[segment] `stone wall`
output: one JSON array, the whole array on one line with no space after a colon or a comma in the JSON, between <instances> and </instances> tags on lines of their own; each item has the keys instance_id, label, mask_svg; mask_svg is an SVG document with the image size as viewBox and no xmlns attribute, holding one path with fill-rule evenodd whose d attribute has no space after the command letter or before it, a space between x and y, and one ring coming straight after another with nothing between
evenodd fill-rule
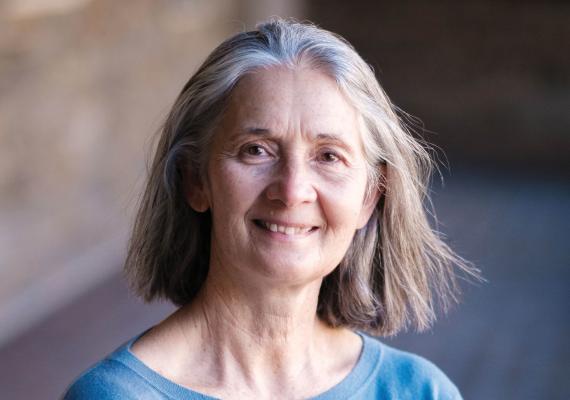
<instances>
[{"instance_id":1,"label":"stone wall","mask_svg":"<svg viewBox=\"0 0 570 400\"><path fill-rule=\"evenodd\" d=\"M81 292L120 267L123 259L126 234L145 173L145 157L152 148L152 137L182 86L210 50L229 34L243 28L237 17L236 3L230 0L174 1L53 0L29 1L3 2L0 17L0 325L0 340Z\"/></svg>"}]
</instances>

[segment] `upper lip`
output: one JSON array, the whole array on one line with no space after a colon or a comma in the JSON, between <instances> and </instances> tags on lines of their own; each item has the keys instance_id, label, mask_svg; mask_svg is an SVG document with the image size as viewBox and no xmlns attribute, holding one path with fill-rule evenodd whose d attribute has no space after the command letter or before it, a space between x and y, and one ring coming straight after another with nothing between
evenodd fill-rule
<instances>
[{"instance_id":1,"label":"upper lip","mask_svg":"<svg viewBox=\"0 0 570 400\"><path fill-rule=\"evenodd\" d=\"M268 225L274 224L278 226L282 226L286 228L315 228L318 226L316 225L296 222L286 221L270 218L254 218L253 221L258 221L265 224L270 224Z\"/></svg>"},{"instance_id":2,"label":"upper lip","mask_svg":"<svg viewBox=\"0 0 570 400\"><path fill-rule=\"evenodd\" d=\"M286 221L271 219L259 218L255 218L254 221L258 221L267 224L274 224L279 226L295 228L312 228L317 227L316 225L304 223L301 223Z\"/></svg>"}]
</instances>

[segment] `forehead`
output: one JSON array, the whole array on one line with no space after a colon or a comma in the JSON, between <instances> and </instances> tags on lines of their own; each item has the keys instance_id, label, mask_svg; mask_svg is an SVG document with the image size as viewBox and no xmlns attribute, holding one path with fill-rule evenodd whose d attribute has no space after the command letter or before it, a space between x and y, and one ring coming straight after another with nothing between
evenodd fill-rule
<instances>
[{"instance_id":1,"label":"forehead","mask_svg":"<svg viewBox=\"0 0 570 400\"><path fill-rule=\"evenodd\" d=\"M333 79L321 71L305 67L294 68L274 67L251 73L242 78L234 89L223 117L225 128L262 128L280 133L295 132L311 135L325 133L356 138L360 136L361 127L359 115Z\"/></svg>"}]
</instances>

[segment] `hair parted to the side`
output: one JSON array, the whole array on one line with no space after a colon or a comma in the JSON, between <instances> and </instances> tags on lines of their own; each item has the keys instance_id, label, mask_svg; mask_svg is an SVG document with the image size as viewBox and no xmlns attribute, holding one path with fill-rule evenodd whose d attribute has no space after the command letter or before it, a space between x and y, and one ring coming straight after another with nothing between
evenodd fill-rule
<instances>
[{"instance_id":1,"label":"hair parted to the side","mask_svg":"<svg viewBox=\"0 0 570 400\"><path fill-rule=\"evenodd\" d=\"M380 335L391 335L409 326L421 330L431 326L438 298L444 309L456 298L458 290L455 279L455 268L477 278L477 271L451 251L429 224L424 206L428 182L433 166L429 153L407 130L370 68L349 43L337 35L310 24L281 19L273 19L257 26L257 30L236 34L216 48L183 88L163 126L131 237L125 269L134 289L147 301L165 297L180 306L191 302L206 279L209 263L211 216L209 212L197 213L186 202L183 179L197 180L203 177L213 130L223 112L231 91L242 77L259 69L279 66L295 68L302 64L319 70L333 78L360 114L365 126L363 139L369 174L369 194L381 187L383 193L368 224L357 232L347 253L338 267L324 279L319 296L318 313L321 319L333 326L344 326Z\"/></svg>"}]
</instances>

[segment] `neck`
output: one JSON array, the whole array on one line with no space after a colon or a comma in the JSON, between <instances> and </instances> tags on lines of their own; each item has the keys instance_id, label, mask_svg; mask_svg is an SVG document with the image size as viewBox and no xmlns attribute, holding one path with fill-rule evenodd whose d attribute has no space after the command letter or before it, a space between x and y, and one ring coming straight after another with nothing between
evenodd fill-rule
<instances>
[{"instance_id":1,"label":"neck","mask_svg":"<svg viewBox=\"0 0 570 400\"><path fill-rule=\"evenodd\" d=\"M134 343L131 350L144 362L156 371L171 380L198 391L217 397L246 398L311 397L323 392L342 380L355 364L361 349L361 339L347 329L330 327L317 318L316 313L320 280L296 286L272 285L255 282L251 279L231 280L231 271L211 268L207 279L197 297L189 304L181 308Z\"/></svg>"},{"instance_id":2,"label":"neck","mask_svg":"<svg viewBox=\"0 0 570 400\"><path fill-rule=\"evenodd\" d=\"M247 343L247 348L258 347L260 351L270 349L274 352L283 347L283 353L291 354L289 347L299 349L310 346L314 338L326 327L316 316L316 311L320 281L298 288L260 290L259 286L249 287L235 285L219 279L213 274L205 284L197 299L189 309L190 314L198 312L208 335L217 343L234 344Z\"/></svg>"},{"instance_id":3,"label":"neck","mask_svg":"<svg viewBox=\"0 0 570 400\"><path fill-rule=\"evenodd\" d=\"M316 311L320 281L296 288L259 290L259 285L249 288L243 284L235 285L227 279L223 280L211 269L210 274L197 298L189 305L180 310L179 326L189 345L190 353L194 354L190 359L192 365L207 365L218 382L227 387L227 380L246 383L257 393L274 393L282 387L290 386L292 382L301 382L300 377L321 370L330 352L327 347L332 336L337 336L339 331L329 327L317 318ZM196 361L196 348L203 349ZM258 387L260 382L264 382L265 387Z\"/></svg>"},{"instance_id":4,"label":"neck","mask_svg":"<svg viewBox=\"0 0 570 400\"><path fill-rule=\"evenodd\" d=\"M313 282L303 286L283 288L274 288L261 284L254 284L249 286L242 282L237 284L219 279L213 273L211 278L205 284L204 289L200 294L198 301L204 312L210 314L210 321L219 325L230 325L254 337L259 341L286 341L293 338L296 334L313 330L318 322L316 316L319 289L321 281Z\"/></svg>"}]
</instances>

